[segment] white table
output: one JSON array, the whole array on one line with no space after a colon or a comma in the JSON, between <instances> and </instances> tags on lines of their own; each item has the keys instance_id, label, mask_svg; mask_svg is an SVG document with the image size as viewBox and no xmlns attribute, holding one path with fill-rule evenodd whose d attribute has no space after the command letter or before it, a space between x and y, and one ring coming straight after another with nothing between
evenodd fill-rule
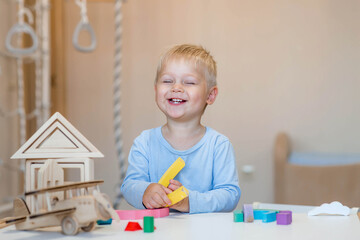
<instances>
[{"instance_id":1,"label":"white table","mask_svg":"<svg viewBox=\"0 0 360 240\"><path fill-rule=\"evenodd\" d=\"M255 239L302 239L334 239L339 240L341 239L360 240L360 223L356 213L349 216L318 216L308 217L306 213L293 213L293 224L285 226L276 224L276 222L268 223L263 223L257 219L254 223L237 223L233 222L233 213L222 213L200 214L188 215L190 214L172 213L168 217L155 219L155 223L156 229L154 233L145 233L141 231L131 232L125 232L124 229L128 221L121 221L120 224L113 226L99 226L93 232L89 233L80 232L78 235L69 237L65 236L60 233L60 228L51 228L55 231L16 231L13 226L0 230L0 240L23 239L29 240L34 239L83 239L87 238L100 239L116 239L129 240L134 239L138 240L142 239L151 240L185 240L192 239L203 240L221 239L219 240L236 239L244 239L248 240ZM139 220L140 226L143 221ZM273 205L266 205L270 207Z\"/></svg>"}]
</instances>

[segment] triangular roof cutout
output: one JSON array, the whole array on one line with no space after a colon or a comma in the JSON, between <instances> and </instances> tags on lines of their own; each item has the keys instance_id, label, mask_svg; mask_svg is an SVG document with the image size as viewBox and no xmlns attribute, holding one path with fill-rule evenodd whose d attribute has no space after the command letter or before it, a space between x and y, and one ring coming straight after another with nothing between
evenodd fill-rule
<instances>
[{"instance_id":1,"label":"triangular roof cutout","mask_svg":"<svg viewBox=\"0 0 360 240\"><path fill-rule=\"evenodd\" d=\"M59 113L57 112L35 132L33 136L10 158L13 159L23 159L46 158L88 157L96 158L103 157L103 154L98 150L68 121Z\"/></svg>"},{"instance_id":2,"label":"triangular roof cutout","mask_svg":"<svg viewBox=\"0 0 360 240\"><path fill-rule=\"evenodd\" d=\"M61 148L68 149L70 148L75 149L79 147L73 142L58 128L54 130L52 134L47 137L38 147L40 149L46 149Z\"/></svg>"}]
</instances>

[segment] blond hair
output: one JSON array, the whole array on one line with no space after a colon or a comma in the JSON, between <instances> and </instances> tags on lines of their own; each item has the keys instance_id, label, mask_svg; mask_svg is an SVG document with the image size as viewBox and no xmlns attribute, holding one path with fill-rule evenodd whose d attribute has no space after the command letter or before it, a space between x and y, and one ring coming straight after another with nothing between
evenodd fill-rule
<instances>
[{"instance_id":1,"label":"blond hair","mask_svg":"<svg viewBox=\"0 0 360 240\"><path fill-rule=\"evenodd\" d=\"M180 59L182 58L190 61L194 61L196 67L199 66L203 66L205 71L205 76L209 90L212 87L217 85L216 79L217 73L217 69L215 60L213 58L207 50L201 46L188 44L182 44L180 45L176 45L170 48L161 56L158 64L156 77L155 84L160 74L163 69L164 65L170 60L175 58L176 59Z\"/></svg>"}]
</instances>

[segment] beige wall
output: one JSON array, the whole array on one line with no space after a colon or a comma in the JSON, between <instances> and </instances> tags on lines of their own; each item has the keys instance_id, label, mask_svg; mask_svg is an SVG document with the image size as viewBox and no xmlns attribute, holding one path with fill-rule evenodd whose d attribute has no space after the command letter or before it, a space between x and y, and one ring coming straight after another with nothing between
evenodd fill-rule
<instances>
[{"instance_id":1,"label":"beige wall","mask_svg":"<svg viewBox=\"0 0 360 240\"><path fill-rule=\"evenodd\" d=\"M154 103L153 82L158 57L165 47L178 43L190 43L201 44L211 51L218 63L218 78L220 93L215 104L207 109L203 123L230 137L235 149L242 193L241 203L254 201L273 202L273 181L272 148L275 135L280 130L287 131L295 141L294 149L299 151L360 152L360 97L358 93L360 88L360 13L360 4L359 0L333 1L327 0L309 1L263 1L155 0L148 1L130 0L123 5L124 20L122 106L125 149L127 154L133 140L143 130L164 124L164 118ZM76 52L71 44L71 35L80 17L78 8L72 1L68 1L65 8L66 20L67 117L77 128L105 154L105 159L96 161L96 177L106 180L103 190L114 197L114 187L118 179L118 167L115 154L112 121L112 92L114 20L112 3L88 2L89 20L95 30L99 42L96 51L87 54ZM242 172L242 165L252 164L255 168L254 174L247 175Z\"/></svg>"}]
</instances>

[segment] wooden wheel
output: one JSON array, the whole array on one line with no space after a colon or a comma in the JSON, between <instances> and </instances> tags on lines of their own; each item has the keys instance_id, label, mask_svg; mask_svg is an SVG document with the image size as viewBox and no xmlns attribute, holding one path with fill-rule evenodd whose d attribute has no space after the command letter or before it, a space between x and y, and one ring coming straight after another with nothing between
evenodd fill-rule
<instances>
[{"instance_id":1,"label":"wooden wheel","mask_svg":"<svg viewBox=\"0 0 360 240\"><path fill-rule=\"evenodd\" d=\"M64 217L61 223L62 230L63 234L68 235L76 235L78 233L79 229L79 225L77 221L77 220L72 217L68 216Z\"/></svg>"},{"instance_id":2,"label":"wooden wheel","mask_svg":"<svg viewBox=\"0 0 360 240\"><path fill-rule=\"evenodd\" d=\"M81 227L81 229L85 232L89 232L93 230L94 230L95 226L96 226L96 222L94 221L92 222L90 222L88 226Z\"/></svg>"}]
</instances>

